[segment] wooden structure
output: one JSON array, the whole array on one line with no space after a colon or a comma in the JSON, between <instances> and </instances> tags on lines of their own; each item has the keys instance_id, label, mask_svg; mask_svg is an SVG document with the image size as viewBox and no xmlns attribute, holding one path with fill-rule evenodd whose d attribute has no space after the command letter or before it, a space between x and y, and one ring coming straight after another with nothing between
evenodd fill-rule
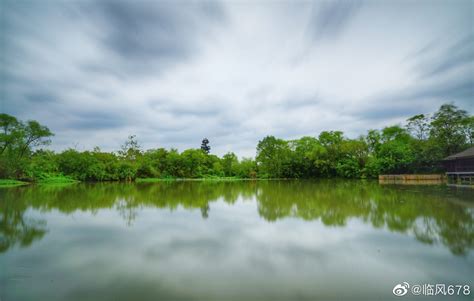
<instances>
[{"instance_id":1,"label":"wooden structure","mask_svg":"<svg viewBox=\"0 0 474 301\"><path fill-rule=\"evenodd\" d=\"M413 185L437 185L441 184L445 182L445 175L441 174L400 174L396 175L379 175L379 184L392 184Z\"/></svg>"},{"instance_id":2,"label":"wooden structure","mask_svg":"<svg viewBox=\"0 0 474 301\"><path fill-rule=\"evenodd\" d=\"M448 179L448 184L467 185L474 185L474 146L464 151L447 157L443 160L443 164L446 170L446 174Z\"/></svg>"}]
</instances>

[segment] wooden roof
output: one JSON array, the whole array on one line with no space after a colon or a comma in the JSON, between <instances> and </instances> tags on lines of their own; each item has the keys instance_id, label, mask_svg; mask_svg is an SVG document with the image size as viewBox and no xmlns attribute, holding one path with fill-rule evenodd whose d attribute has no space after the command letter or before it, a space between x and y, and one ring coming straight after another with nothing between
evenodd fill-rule
<instances>
[{"instance_id":1,"label":"wooden roof","mask_svg":"<svg viewBox=\"0 0 474 301\"><path fill-rule=\"evenodd\" d=\"M468 149L459 153L451 155L443 159L444 160L450 160L466 158L473 158L474 156L474 147L472 147Z\"/></svg>"}]
</instances>

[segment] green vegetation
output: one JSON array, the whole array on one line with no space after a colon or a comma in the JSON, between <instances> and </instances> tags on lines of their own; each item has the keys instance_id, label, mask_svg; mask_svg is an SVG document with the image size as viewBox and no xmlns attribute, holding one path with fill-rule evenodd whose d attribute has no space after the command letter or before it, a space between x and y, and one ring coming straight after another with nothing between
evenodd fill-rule
<instances>
[{"instance_id":1,"label":"green vegetation","mask_svg":"<svg viewBox=\"0 0 474 301\"><path fill-rule=\"evenodd\" d=\"M176 181L179 179L175 178L137 178L135 181L135 182L146 183L162 182L171 181Z\"/></svg>"},{"instance_id":2,"label":"green vegetation","mask_svg":"<svg viewBox=\"0 0 474 301\"><path fill-rule=\"evenodd\" d=\"M49 177L38 180L38 183L45 184L63 184L76 183L80 181L78 181L69 177L63 176L53 176Z\"/></svg>"},{"instance_id":3,"label":"green vegetation","mask_svg":"<svg viewBox=\"0 0 474 301\"><path fill-rule=\"evenodd\" d=\"M90 151L81 151L70 149L58 153L40 148L49 144L52 134L48 128L35 121L22 122L7 114L0 114L0 178L39 182L104 181L131 181L142 178L140 181L159 181L173 179L193 179L226 180L262 178L305 178L328 177L361 178L375 177L380 174L441 172L440 159L474 145L474 118L464 111L451 104L444 104L430 117L423 114L416 115L408 119L406 125L394 125L378 130L369 130L367 134L354 139L349 139L340 131L323 131L316 137L304 137L294 140L285 140L270 136L264 138L257 144L257 155L255 159L249 158L240 159L231 151L221 158L210 153L209 139L204 138L199 149L189 149L179 152L175 149L169 150L162 148L143 151L135 136L131 135L118 152L103 152L97 147Z\"/></svg>"},{"instance_id":4,"label":"green vegetation","mask_svg":"<svg viewBox=\"0 0 474 301\"><path fill-rule=\"evenodd\" d=\"M2 179L0 179L0 187L6 187L22 185L28 184L28 183L16 180Z\"/></svg>"}]
</instances>

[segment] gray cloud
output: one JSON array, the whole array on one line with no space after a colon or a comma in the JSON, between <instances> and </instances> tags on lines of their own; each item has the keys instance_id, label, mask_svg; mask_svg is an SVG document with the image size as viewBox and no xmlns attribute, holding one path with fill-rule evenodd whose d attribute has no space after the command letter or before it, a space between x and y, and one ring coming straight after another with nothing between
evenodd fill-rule
<instances>
[{"instance_id":1,"label":"gray cloud","mask_svg":"<svg viewBox=\"0 0 474 301\"><path fill-rule=\"evenodd\" d=\"M118 114L113 114L105 112L97 112L94 111L90 112L83 112L75 114L75 116L69 120L65 126L71 129L82 130L89 130L108 129L110 128L115 129L126 125L126 118Z\"/></svg>"},{"instance_id":2,"label":"gray cloud","mask_svg":"<svg viewBox=\"0 0 474 301\"><path fill-rule=\"evenodd\" d=\"M34 91L31 93L26 95L26 99L30 102L45 103L54 102L57 100L55 96L51 93L46 91Z\"/></svg>"},{"instance_id":3,"label":"gray cloud","mask_svg":"<svg viewBox=\"0 0 474 301\"><path fill-rule=\"evenodd\" d=\"M348 26L350 21L355 15L362 5L362 2L357 0L352 1L336 0L334 1L321 1L317 2L319 5L313 7L313 15L310 22L310 31L315 37L315 39L324 38L334 38L341 34L345 27Z\"/></svg>"},{"instance_id":4,"label":"gray cloud","mask_svg":"<svg viewBox=\"0 0 474 301\"><path fill-rule=\"evenodd\" d=\"M474 109L472 102L472 97L474 94L474 79L464 78L465 79L444 83L430 83L424 86L417 86L377 96L365 101L366 104L354 111L345 112L348 114L352 114L360 120L368 120L380 122L385 122L385 126L391 123L403 123L410 117L421 113L428 114L432 113L444 103L454 102L455 105L472 112Z\"/></svg>"},{"instance_id":5,"label":"gray cloud","mask_svg":"<svg viewBox=\"0 0 474 301\"><path fill-rule=\"evenodd\" d=\"M432 42L410 57L414 62L414 71L419 79L410 86L397 90L385 92L365 101L370 106L363 106L358 113L361 118L381 120L389 118L406 118L419 113L430 113L443 103L452 102L470 111L474 110L472 99L474 95L474 36L470 35L458 39L446 45Z\"/></svg>"},{"instance_id":6,"label":"gray cloud","mask_svg":"<svg viewBox=\"0 0 474 301\"><path fill-rule=\"evenodd\" d=\"M132 72L132 77L142 72L148 74L158 74L174 63L189 59L199 51L198 43L200 36L206 34L210 26L215 26L225 20L224 10L218 2L197 2L185 1L180 4L169 1L150 2L146 1L131 2L122 0L116 1L107 0L99 1L92 15L96 26L100 26L101 32L96 34L106 50L112 54L116 60L105 64L98 62L84 66L96 71L110 72L111 67L115 67L113 63L117 64L127 72ZM92 4L88 3L82 7L83 16L89 11Z\"/></svg>"},{"instance_id":7,"label":"gray cloud","mask_svg":"<svg viewBox=\"0 0 474 301\"><path fill-rule=\"evenodd\" d=\"M443 45L434 45L432 44L417 56L417 59L420 60L418 68L422 78L432 77L461 68L469 68L474 77L474 70L472 64L474 61L474 35L470 34L457 40L447 47L443 47ZM443 49L440 53L436 53L439 49ZM436 54L431 55L430 50Z\"/></svg>"},{"instance_id":8,"label":"gray cloud","mask_svg":"<svg viewBox=\"0 0 474 301\"><path fill-rule=\"evenodd\" d=\"M216 104L216 102L211 102L211 105L206 105L204 101L202 101L198 104L194 105L181 105L171 102L164 100L159 101L150 101L150 107L157 112L165 112L174 116L178 119L181 115L187 118L192 117L200 118L198 117L210 117L218 115L222 110L223 108ZM179 103L184 104L188 103L185 101L179 101Z\"/></svg>"}]
</instances>

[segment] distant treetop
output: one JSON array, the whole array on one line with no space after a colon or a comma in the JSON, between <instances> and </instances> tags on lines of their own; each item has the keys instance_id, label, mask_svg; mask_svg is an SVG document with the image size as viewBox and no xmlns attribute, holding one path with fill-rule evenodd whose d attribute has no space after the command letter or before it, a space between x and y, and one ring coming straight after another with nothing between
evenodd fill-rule
<instances>
[{"instance_id":1,"label":"distant treetop","mask_svg":"<svg viewBox=\"0 0 474 301\"><path fill-rule=\"evenodd\" d=\"M209 145L209 140L206 138L205 137L202 141L201 148L201 150L207 154L209 154L211 147Z\"/></svg>"}]
</instances>

